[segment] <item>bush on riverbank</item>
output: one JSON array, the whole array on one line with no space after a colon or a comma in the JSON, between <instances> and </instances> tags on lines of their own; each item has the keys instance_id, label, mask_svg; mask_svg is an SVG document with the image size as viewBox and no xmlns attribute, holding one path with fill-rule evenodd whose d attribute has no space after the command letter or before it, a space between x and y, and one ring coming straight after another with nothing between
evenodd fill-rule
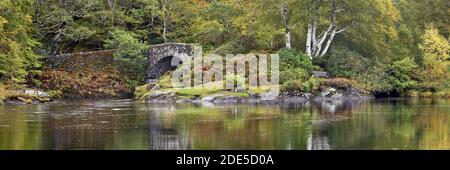
<instances>
[{"instance_id":1,"label":"bush on riverbank","mask_svg":"<svg viewBox=\"0 0 450 170\"><path fill-rule=\"evenodd\" d=\"M114 59L114 50L105 50L103 51L95 51L91 52L67 54L56 56L50 56L46 58L42 74L38 77L39 83L34 84L35 87L48 91L50 95L59 98L100 98L127 97L132 94L133 86L135 83L129 79L129 75L125 73L121 73L116 67Z\"/></svg>"},{"instance_id":2,"label":"bush on riverbank","mask_svg":"<svg viewBox=\"0 0 450 170\"><path fill-rule=\"evenodd\" d=\"M320 85L323 86L332 87L340 89L356 88L360 88L356 81L350 79L344 78L330 78L328 79L320 79Z\"/></svg>"},{"instance_id":3,"label":"bush on riverbank","mask_svg":"<svg viewBox=\"0 0 450 170\"><path fill-rule=\"evenodd\" d=\"M427 91L416 91L412 90L404 93L404 94L400 95L403 97L414 98L444 98L449 99L450 97L450 89L446 89L444 90L435 92Z\"/></svg>"},{"instance_id":4,"label":"bush on riverbank","mask_svg":"<svg viewBox=\"0 0 450 170\"><path fill-rule=\"evenodd\" d=\"M44 72L40 79L42 83L38 86L44 90L53 91L54 97L75 98L91 98L114 97L124 97L132 93L126 81L126 78L121 76L116 72L110 69L108 72L101 71L95 72L69 72L58 70L49 70Z\"/></svg>"}]
</instances>

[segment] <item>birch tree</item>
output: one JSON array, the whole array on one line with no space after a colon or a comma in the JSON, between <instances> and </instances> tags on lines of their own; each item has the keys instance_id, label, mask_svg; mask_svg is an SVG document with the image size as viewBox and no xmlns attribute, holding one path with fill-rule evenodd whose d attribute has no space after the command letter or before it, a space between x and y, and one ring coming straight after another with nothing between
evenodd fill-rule
<instances>
[{"instance_id":1,"label":"birch tree","mask_svg":"<svg viewBox=\"0 0 450 170\"><path fill-rule=\"evenodd\" d=\"M310 13L310 17L308 23L308 29L306 43L306 49L305 53L312 59L316 57L321 57L326 54L336 35L345 31L349 26L338 26L337 18L339 13L345 10L345 9L338 6L337 0L315 0L311 7L312 9ZM319 9L327 2L331 3L331 6L329 26L324 31L317 35L318 30L318 26L320 21L319 18Z\"/></svg>"},{"instance_id":2,"label":"birch tree","mask_svg":"<svg viewBox=\"0 0 450 170\"><path fill-rule=\"evenodd\" d=\"M292 45L291 44L291 33L289 27L289 21L288 17L289 13L288 5L286 2L282 5L281 9L281 13L283 24L285 28L285 44L286 42L285 48L290 49L291 49Z\"/></svg>"},{"instance_id":3,"label":"birch tree","mask_svg":"<svg viewBox=\"0 0 450 170\"><path fill-rule=\"evenodd\" d=\"M167 35L168 33L168 26L171 24L174 7L173 1L171 0L161 0L160 3L160 7L162 23L162 37L165 43L168 41Z\"/></svg>"}]
</instances>

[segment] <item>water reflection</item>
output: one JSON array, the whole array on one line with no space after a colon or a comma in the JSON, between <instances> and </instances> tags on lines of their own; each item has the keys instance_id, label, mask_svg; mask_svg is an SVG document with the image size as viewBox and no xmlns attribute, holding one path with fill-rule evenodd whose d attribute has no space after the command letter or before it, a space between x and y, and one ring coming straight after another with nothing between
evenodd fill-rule
<instances>
[{"instance_id":1,"label":"water reflection","mask_svg":"<svg viewBox=\"0 0 450 170\"><path fill-rule=\"evenodd\" d=\"M165 150L218 149L302 149L317 150L340 149L450 149L450 100L418 100L392 99L390 100L356 101L315 101L296 104L274 105L269 104L237 105L210 105L200 104L152 105L134 102L130 100L99 100L68 101L38 105L16 106L0 106L0 149L142 149Z\"/></svg>"},{"instance_id":2,"label":"water reflection","mask_svg":"<svg viewBox=\"0 0 450 170\"><path fill-rule=\"evenodd\" d=\"M176 128L172 127L165 127L161 119L164 114L169 115L176 114L176 107L168 105L170 106L167 106L151 110L150 111L151 113L149 117L148 124L150 132L149 138L149 142L150 149L155 150L188 150L192 149L191 146L191 142L190 138L182 136Z\"/></svg>"}]
</instances>

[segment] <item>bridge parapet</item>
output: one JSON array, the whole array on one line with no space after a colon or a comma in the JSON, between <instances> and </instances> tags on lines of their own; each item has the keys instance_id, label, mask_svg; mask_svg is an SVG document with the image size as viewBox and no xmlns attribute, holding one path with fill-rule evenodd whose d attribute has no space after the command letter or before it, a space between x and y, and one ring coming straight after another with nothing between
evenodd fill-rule
<instances>
[{"instance_id":1,"label":"bridge parapet","mask_svg":"<svg viewBox=\"0 0 450 170\"><path fill-rule=\"evenodd\" d=\"M152 45L150 47L146 53L146 56L149 60L149 65L151 66L155 64L160 60L163 58L170 56L178 56L182 54L185 54L191 57L193 53L193 49L191 44L177 43L166 43L164 44Z\"/></svg>"}]
</instances>

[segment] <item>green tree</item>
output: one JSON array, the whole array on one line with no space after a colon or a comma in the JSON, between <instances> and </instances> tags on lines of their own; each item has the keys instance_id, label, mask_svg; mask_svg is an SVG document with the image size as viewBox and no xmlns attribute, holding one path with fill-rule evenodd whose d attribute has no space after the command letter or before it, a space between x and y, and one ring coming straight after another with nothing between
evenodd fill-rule
<instances>
[{"instance_id":1,"label":"green tree","mask_svg":"<svg viewBox=\"0 0 450 170\"><path fill-rule=\"evenodd\" d=\"M430 90L435 91L440 89L445 88L447 82L450 76L449 73L449 53L450 47L449 43L443 36L439 35L438 30L434 26L430 25L425 31L422 37L422 42L419 46L423 53L423 62L418 72L418 77L421 81L421 87Z\"/></svg>"},{"instance_id":2,"label":"green tree","mask_svg":"<svg viewBox=\"0 0 450 170\"><path fill-rule=\"evenodd\" d=\"M122 30L118 29L110 32L112 38L105 40L105 47L109 49L115 49L114 57L117 69L123 73L130 76L131 80L131 85L136 85L136 83L141 82L145 79L145 67L146 59L144 56L143 51L149 47L143 42L140 42L136 34Z\"/></svg>"},{"instance_id":3,"label":"green tree","mask_svg":"<svg viewBox=\"0 0 450 170\"><path fill-rule=\"evenodd\" d=\"M0 81L12 84L25 83L27 76L38 74L40 65L39 56L34 53L33 48L39 44L33 37L34 32L32 24L32 10L31 5L33 1L29 0L3 0L0 4Z\"/></svg>"},{"instance_id":4,"label":"green tree","mask_svg":"<svg viewBox=\"0 0 450 170\"><path fill-rule=\"evenodd\" d=\"M392 86L394 91L402 93L412 89L416 87L417 83L412 77L413 73L417 67L417 66L413 59L409 57L402 60L393 62L393 63L388 71L388 75L389 75L387 78Z\"/></svg>"}]
</instances>

